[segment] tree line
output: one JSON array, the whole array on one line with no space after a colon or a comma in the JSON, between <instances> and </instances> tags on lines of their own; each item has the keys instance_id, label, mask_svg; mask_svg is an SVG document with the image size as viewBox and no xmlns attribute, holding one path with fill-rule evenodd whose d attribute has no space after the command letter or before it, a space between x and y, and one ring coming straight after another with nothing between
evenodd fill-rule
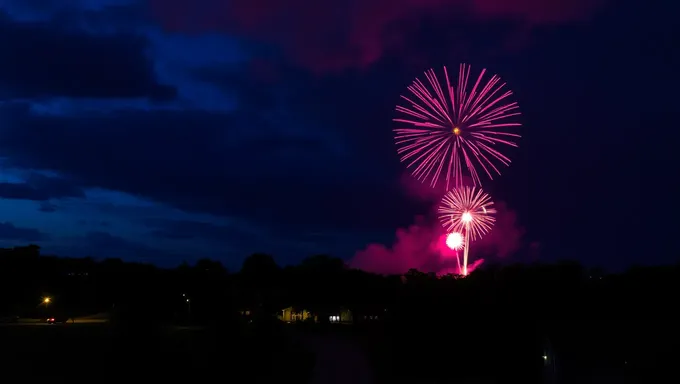
<instances>
[{"instance_id":1,"label":"tree line","mask_svg":"<svg viewBox=\"0 0 680 384\"><path fill-rule=\"evenodd\" d=\"M506 373L516 371L519 378L528 370L542 373L591 371L658 372L672 365L677 353L680 319L675 298L680 289L680 266L633 268L624 273L609 274L574 263L487 266L464 278L457 276L438 276L413 270L397 276L382 276L348 268L342 260L326 256L309 257L297 266L280 267L270 255L255 254L245 259L240 272L229 272L219 262L207 259L170 269L112 259L101 261L40 256L38 247L29 247L0 251L0 315L33 313L43 297L53 297L53 306L73 316L110 311L113 320L134 318L136 324L181 323L223 326L243 322L243 311L248 310L252 315L249 321L272 322L281 309L290 306L311 311L325 322L325 315L343 307L351 310L357 322L356 332L385 364L399 367L399 375L406 377L427 367L428 372L444 374L454 367L457 375L483 370L491 366ZM363 315L375 316L381 321L362 324Z\"/></svg>"}]
</instances>

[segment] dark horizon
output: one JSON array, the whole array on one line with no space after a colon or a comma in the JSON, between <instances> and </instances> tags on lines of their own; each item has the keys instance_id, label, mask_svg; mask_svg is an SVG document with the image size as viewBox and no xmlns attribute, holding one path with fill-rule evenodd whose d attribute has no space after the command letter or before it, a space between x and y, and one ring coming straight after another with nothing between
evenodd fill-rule
<instances>
[{"instance_id":1,"label":"dark horizon","mask_svg":"<svg viewBox=\"0 0 680 384\"><path fill-rule=\"evenodd\" d=\"M392 136L394 108L407 85L427 69L469 63L475 72L484 68L506 80L522 110L520 148L508 152L514 163L484 187L504 209L495 232L473 257L502 262L569 259L614 271L633 265L673 264L680 261L677 243L672 241L676 163L672 150L679 137L674 121L678 32L673 18L678 4L657 5L632 0L554 1L540 7L520 1L455 0L438 2L394 1L388 13L347 0L324 3L317 9L281 11L272 1L95 0L70 2L9 0L0 5L0 49L7 53L0 63L0 210L0 247L36 243L48 254L78 257L90 256L173 265L210 257L234 271L252 253L271 254L279 265L296 264L310 255L327 254L349 261L363 250L385 247L384 254L416 267L441 268L441 261L427 251L411 262L401 257L406 251L416 255L444 233L433 214L440 194L413 182L396 154ZM188 12L186 6L204 6L203 12Z\"/></svg>"},{"instance_id":2,"label":"dark horizon","mask_svg":"<svg viewBox=\"0 0 680 384\"><path fill-rule=\"evenodd\" d=\"M195 268L205 265L209 265L213 268L219 266L228 274L238 274L243 272L244 264L231 268L218 259L209 257L193 260L182 260L175 264L161 264L143 260L130 260L123 257L98 257L96 253L85 256L59 255L43 252L40 247L33 243L14 247L0 248L0 259L13 254L26 256L31 249L37 248L35 255L41 259L55 259L60 263L67 265L72 262L80 266L86 266L80 262L95 263L90 266L98 265L108 261L121 262L125 264L133 264L150 266L162 270L175 270L188 267ZM520 257L513 259L498 259L483 263L470 269L470 274L478 270L483 272L490 270L521 268L531 269L544 267L548 268L573 267L580 268L585 275L592 274L600 276L610 276L627 275L636 271L645 270L653 271L657 268L669 269L680 267L680 262L656 265L640 264L635 264L623 269L611 269L601 266L595 266L583 263L576 259L560 259L547 261L528 257ZM270 258L276 267L281 269L296 268L303 266L313 260L321 260L332 263L338 261L342 262L345 270L350 271L354 270L366 274L387 277L408 275L414 271L439 278L462 277L455 268L427 269L411 268L402 272L384 272L362 268L362 265L354 265L339 257L329 254L317 254L302 256L298 262L283 264L277 262L275 255L257 252L244 256L244 263L250 258Z\"/></svg>"}]
</instances>

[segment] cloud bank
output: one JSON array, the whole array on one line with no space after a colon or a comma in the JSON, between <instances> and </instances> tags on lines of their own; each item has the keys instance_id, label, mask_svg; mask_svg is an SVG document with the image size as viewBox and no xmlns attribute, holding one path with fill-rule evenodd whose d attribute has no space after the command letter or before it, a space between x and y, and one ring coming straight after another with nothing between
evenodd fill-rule
<instances>
[{"instance_id":1,"label":"cloud bank","mask_svg":"<svg viewBox=\"0 0 680 384\"><path fill-rule=\"evenodd\" d=\"M243 35L273 44L281 48L291 61L319 73L330 72L352 68L364 68L380 59L388 51L398 49L407 39L406 34L413 32L416 24L424 19L432 21L456 21L471 19L513 22L527 27L556 24L585 19L601 6L603 1L597 0L364 0L339 1L335 0L301 1L259 0L150 0L152 13L169 30L181 32L192 32L220 31Z\"/></svg>"}]
</instances>

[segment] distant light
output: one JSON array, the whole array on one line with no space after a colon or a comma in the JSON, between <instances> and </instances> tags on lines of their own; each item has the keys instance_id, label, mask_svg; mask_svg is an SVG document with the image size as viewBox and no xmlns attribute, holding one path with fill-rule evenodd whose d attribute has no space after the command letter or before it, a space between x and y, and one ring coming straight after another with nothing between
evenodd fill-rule
<instances>
[{"instance_id":1,"label":"distant light","mask_svg":"<svg viewBox=\"0 0 680 384\"><path fill-rule=\"evenodd\" d=\"M188 299L186 299L186 302L188 303L191 301Z\"/></svg>"},{"instance_id":2,"label":"distant light","mask_svg":"<svg viewBox=\"0 0 680 384\"><path fill-rule=\"evenodd\" d=\"M45 302L46 304L51 302L51 299L49 297L45 297L43 300L44 304Z\"/></svg>"},{"instance_id":3,"label":"distant light","mask_svg":"<svg viewBox=\"0 0 680 384\"><path fill-rule=\"evenodd\" d=\"M547 361L548 357L547 355L543 355L543 359Z\"/></svg>"}]
</instances>

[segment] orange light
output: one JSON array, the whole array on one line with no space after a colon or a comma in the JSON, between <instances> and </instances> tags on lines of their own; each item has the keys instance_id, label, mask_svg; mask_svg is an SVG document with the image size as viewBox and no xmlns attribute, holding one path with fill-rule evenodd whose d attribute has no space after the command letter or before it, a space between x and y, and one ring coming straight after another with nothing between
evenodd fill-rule
<instances>
[{"instance_id":1,"label":"orange light","mask_svg":"<svg viewBox=\"0 0 680 384\"><path fill-rule=\"evenodd\" d=\"M460 128L456 127L454 127L452 132L456 135L459 135L461 131Z\"/></svg>"}]
</instances>

